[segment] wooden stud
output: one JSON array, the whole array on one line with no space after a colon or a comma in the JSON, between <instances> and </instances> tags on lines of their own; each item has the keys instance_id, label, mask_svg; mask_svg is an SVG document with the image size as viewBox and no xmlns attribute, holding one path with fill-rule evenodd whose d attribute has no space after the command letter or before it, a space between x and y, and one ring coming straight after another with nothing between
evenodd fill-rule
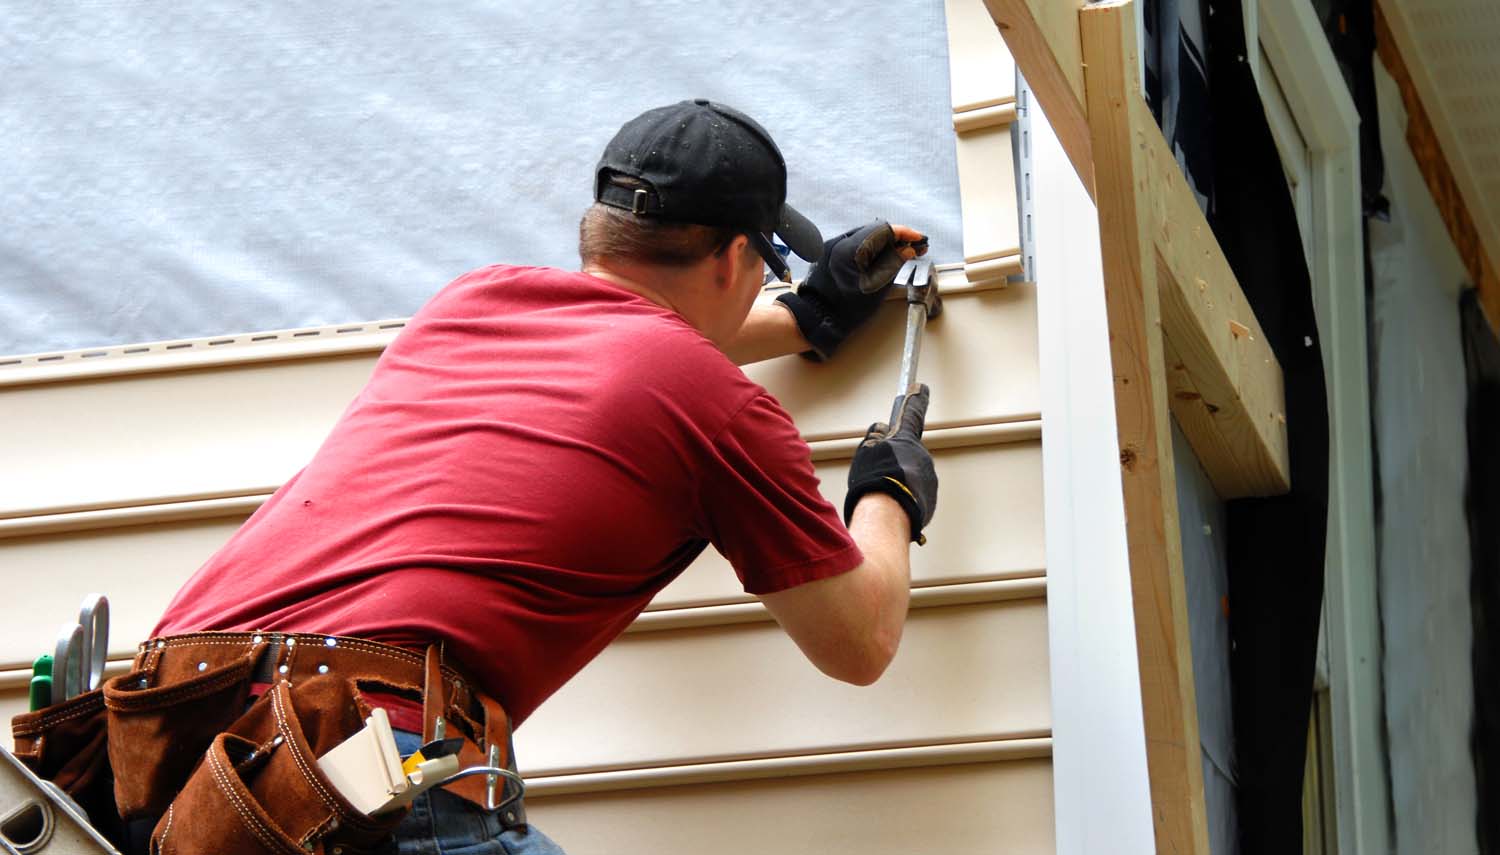
<instances>
[{"instance_id":1,"label":"wooden stud","mask_svg":"<svg viewBox=\"0 0 1500 855\"><path fill-rule=\"evenodd\" d=\"M1147 155L1148 140L1162 138L1154 123L1143 123L1133 103L1140 99L1134 9L1129 0L1088 6L1079 15L1095 178L1115 386L1115 399L1150 782L1158 852L1209 853L1209 848L1176 497L1176 482L1168 413L1166 372L1152 199L1159 193Z\"/></svg>"},{"instance_id":2,"label":"wooden stud","mask_svg":"<svg viewBox=\"0 0 1500 855\"><path fill-rule=\"evenodd\" d=\"M1139 138L1153 191L1144 201L1142 216L1164 275L1160 294L1164 332L1179 356L1168 378L1173 390L1168 402L1221 498L1278 495L1289 489L1289 454L1284 423L1272 415L1285 411L1283 379L1277 361L1160 131ZM984 0L990 12L1087 189L1095 197L1094 161L1085 106L1086 79L1080 44L1077 0ZM1132 113L1131 121L1156 126L1142 97L1135 91L1121 105ZM1245 336L1231 334L1228 321L1249 329Z\"/></svg>"},{"instance_id":3,"label":"wooden stud","mask_svg":"<svg viewBox=\"0 0 1500 855\"><path fill-rule=\"evenodd\" d=\"M1077 12L1084 6L1084 0L984 0L984 4L1043 111L1088 192L1094 194L1094 168L1084 95L1084 79Z\"/></svg>"},{"instance_id":4,"label":"wooden stud","mask_svg":"<svg viewBox=\"0 0 1500 855\"><path fill-rule=\"evenodd\" d=\"M1280 365L1160 131L1142 134L1141 143L1150 195L1144 200L1160 275L1163 331L1176 355L1173 374L1182 374L1198 397L1185 397L1174 393L1169 403L1218 495L1225 499L1282 494L1290 488L1289 455L1285 426L1271 415L1284 410L1284 386ZM1156 129L1155 120L1141 96L1131 92L1127 103L1133 126Z\"/></svg>"}]
</instances>

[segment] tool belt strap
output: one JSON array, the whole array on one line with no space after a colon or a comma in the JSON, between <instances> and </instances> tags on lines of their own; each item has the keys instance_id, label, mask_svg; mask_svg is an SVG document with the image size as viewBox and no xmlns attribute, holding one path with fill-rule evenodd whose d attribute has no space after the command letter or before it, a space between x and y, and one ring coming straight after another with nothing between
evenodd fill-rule
<instances>
[{"instance_id":1,"label":"tool belt strap","mask_svg":"<svg viewBox=\"0 0 1500 855\"><path fill-rule=\"evenodd\" d=\"M253 656L252 683L262 684L289 683L295 696L352 697L361 721L383 697L396 696L422 706L423 742L433 739L439 717L443 720L446 735L465 738L459 757L462 767L488 765L494 745L497 765L515 771L510 721L503 708L443 658L441 644L432 645L424 652L356 638L308 633L247 632L203 632L149 639L140 645L134 667L148 675L151 686L170 686L231 663ZM458 779L443 788L480 806L498 801L503 804L501 818L506 827L525 824L525 811L512 786L501 794L490 791L487 778L481 776ZM338 691L318 691L338 685Z\"/></svg>"}]
</instances>

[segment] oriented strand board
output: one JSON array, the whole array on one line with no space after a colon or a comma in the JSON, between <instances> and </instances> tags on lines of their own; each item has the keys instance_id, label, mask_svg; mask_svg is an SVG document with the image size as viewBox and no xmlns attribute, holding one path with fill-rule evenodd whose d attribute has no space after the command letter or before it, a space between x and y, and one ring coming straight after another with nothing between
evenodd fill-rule
<instances>
[{"instance_id":1,"label":"oriented strand board","mask_svg":"<svg viewBox=\"0 0 1500 855\"><path fill-rule=\"evenodd\" d=\"M516 733L517 758L525 775L546 775L617 768L638 768L732 759L1040 735L1051 731L1045 600L1036 599L916 610L909 617L899 654L884 676L870 688L833 682L812 667L774 622L632 634L620 638L537 711Z\"/></svg>"},{"instance_id":2,"label":"oriented strand board","mask_svg":"<svg viewBox=\"0 0 1500 855\"><path fill-rule=\"evenodd\" d=\"M851 855L942 852L1029 855L1054 851L1051 764L1043 758L1008 762L854 773L802 778L528 799L528 817L569 852L643 855L667 852L755 855L771 850L788 855Z\"/></svg>"}]
</instances>

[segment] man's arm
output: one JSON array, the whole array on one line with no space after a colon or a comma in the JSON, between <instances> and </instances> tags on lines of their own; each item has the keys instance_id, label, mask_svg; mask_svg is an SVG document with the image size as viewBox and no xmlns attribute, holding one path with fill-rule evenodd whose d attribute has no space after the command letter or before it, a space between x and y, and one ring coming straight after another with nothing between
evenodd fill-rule
<instances>
[{"instance_id":1,"label":"man's arm","mask_svg":"<svg viewBox=\"0 0 1500 855\"><path fill-rule=\"evenodd\" d=\"M888 666L898 647L908 608L910 578L909 563L910 527L906 512L893 498L881 493L869 493L858 502L848 528L866 559L852 571L760 597L763 603L804 654L821 671L832 678L862 686L875 682Z\"/></svg>"},{"instance_id":2,"label":"man's arm","mask_svg":"<svg viewBox=\"0 0 1500 855\"><path fill-rule=\"evenodd\" d=\"M744 323L731 341L724 346L724 353L737 365L744 365L780 356L796 354L808 350L810 346L800 331L790 311L781 303L772 303L754 305Z\"/></svg>"},{"instance_id":3,"label":"man's arm","mask_svg":"<svg viewBox=\"0 0 1500 855\"><path fill-rule=\"evenodd\" d=\"M722 350L737 366L781 356L814 351L825 357L855 328L863 324L876 309L901 263L925 251L925 236L910 227L877 223L835 237L825 244L823 259L814 265L801 289L809 292L800 296L788 293L769 305L754 305L738 333ZM817 342L812 341L804 328L816 330ZM822 308L814 311L813 302Z\"/></svg>"},{"instance_id":4,"label":"man's arm","mask_svg":"<svg viewBox=\"0 0 1500 855\"><path fill-rule=\"evenodd\" d=\"M921 531L931 519L936 506L938 479L929 453L920 442L930 394L925 384L918 392L895 399L891 424L877 423L869 428L851 463L844 515L850 532L866 560L850 572L761 596L762 601L811 662L830 677L866 686L878 679L896 653L907 611L910 584L909 543L924 541Z\"/></svg>"}]
</instances>

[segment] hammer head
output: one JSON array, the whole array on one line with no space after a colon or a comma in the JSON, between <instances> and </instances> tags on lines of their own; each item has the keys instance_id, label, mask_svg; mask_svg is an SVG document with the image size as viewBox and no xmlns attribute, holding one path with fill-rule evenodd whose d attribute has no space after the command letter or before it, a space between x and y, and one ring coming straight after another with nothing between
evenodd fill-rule
<instances>
[{"instance_id":1,"label":"hammer head","mask_svg":"<svg viewBox=\"0 0 1500 855\"><path fill-rule=\"evenodd\" d=\"M926 316L929 320L938 316L942 310L942 303L937 291L932 262L928 259L919 257L907 260L902 266L895 277L894 284L905 289L908 305L923 305L926 310Z\"/></svg>"}]
</instances>

